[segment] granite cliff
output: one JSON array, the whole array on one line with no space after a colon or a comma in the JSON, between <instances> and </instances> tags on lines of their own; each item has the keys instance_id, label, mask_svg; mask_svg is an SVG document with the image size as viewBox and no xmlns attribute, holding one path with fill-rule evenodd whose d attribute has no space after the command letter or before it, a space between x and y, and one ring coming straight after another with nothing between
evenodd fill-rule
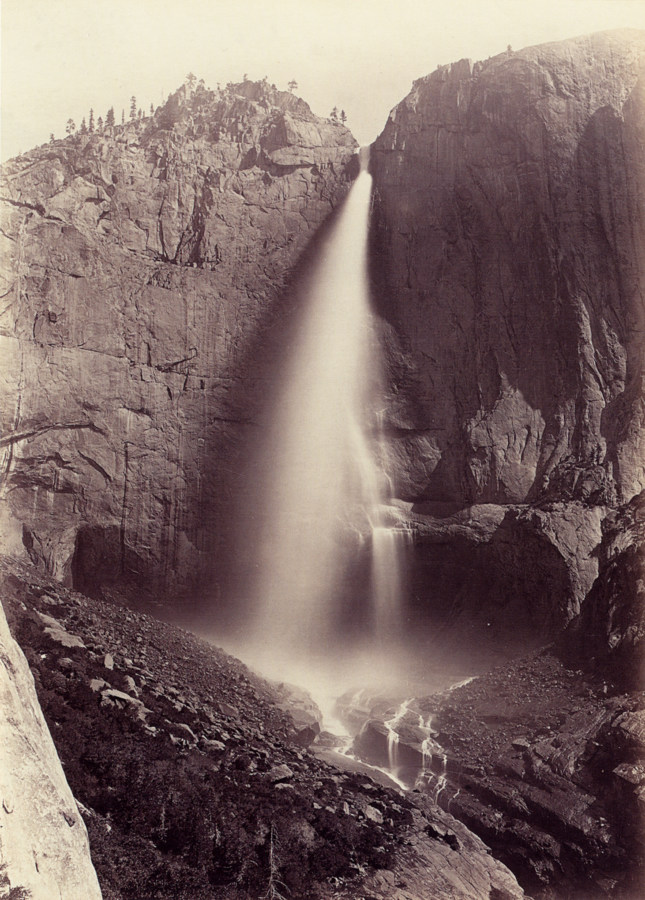
<instances>
[{"instance_id":1,"label":"granite cliff","mask_svg":"<svg viewBox=\"0 0 645 900\"><path fill-rule=\"evenodd\" d=\"M235 463L262 384L262 353L256 344L285 313L285 287L307 243L348 189L356 143L345 127L314 116L305 102L265 83L245 82L216 90L181 88L151 117L45 145L5 164L2 184L3 304L1 316L3 413L3 539L10 549L25 547L34 562L59 579L89 589L102 585L135 583L160 595L186 591L208 578L228 495L234 491Z\"/></svg>"},{"instance_id":2,"label":"granite cliff","mask_svg":"<svg viewBox=\"0 0 645 900\"><path fill-rule=\"evenodd\" d=\"M399 494L424 519L417 542L418 588L433 604L471 613L474 606L501 628L506 619L534 634L553 634L575 615L599 571L595 551L606 511L619 507L643 490L645 453L643 442L643 336L645 128L643 33L611 32L499 55L476 65L464 59L416 81L409 95L393 110L371 153L377 197L373 242L376 292L388 329L392 394L388 417L391 457ZM513 605L522 595L525 613ZM439 574L428 589L430 572Z\"/></svg>"},{"instance_id":3,"label":"granite cliff","mask_svg":"<svg viewBox=\"0 0 645 900\"><path fill-rule=\"evenodd\" d=\"M410 716L433 722L431 764L411 805L376 789L367 776L339 775L308 756L273 702L240 665L178 631L104 600L129 590L177 604L190 592L214 599L236 497L250 490L243 459L271 387L272 364L288 336L298 275L355 174L355 141L343 126L316 118L302 101L265 83L245 82L216 91L181 88L152 117L45 145L5 165L2 185L4 272L2 313L3 469L0 537L10 556L3 592L90 829L103 884L141 896L122 851L148 860L136 876L153 882L163 856L180 845L208 897L215 877L222 896L256 864L265 894L274 844L268 815L280 813L290 834L288 875L297 886L324 845L340 879L328 896L352 896L356 871L374 896L414 898L430 890L470 897L522 896L513 879L451 813L489 844L535 897L628 896L643 871L637 848L645 777L641 699L643 646L643 195L645 180L642 34L610 33L444 67L419 81L392 114L371 152L375 187L372 245L374 298L382 318L389 387L383 446L397 497L390 510L412 533L409 613L433 633L447 656L465 647L465 627L479 645L556 644L450 692L415 700ZM163 876L193 897L183 861L172 858ZM392 730L374 726L380 763L388 762ZM222 815L212 834L192 816L192 807ZM212 799L192 804L204 771L221 773L203 789ZM424 765L429 752L412 729L412 750ZM241 824L224 812L243 806L249 819ZM166 771L177 788L166 805ZM251 790L257 775L267 794Z\"/></svg>"},{"instance_id":4,"label":"granite cliff","mask_svg":"<svg viewBox=\"0 0 645 900\"><path fill-rule=\"evenodd\" d=\"M85 897L89 900L100 900L102 895L90 855L87 831L67 781L37 697L33 676L23 652L10 633L4 611L0 605L0 790L0 892L3 897L48 900L55 895L62 897ZM3 589L4 602L9 598Z\"/></svg>"},{"instance_id":5,"label":"granite cliff","mask_svg":"<svg viewBox=\"0 0 645 900\"><path fill-rule=\"evenodd\" d=\"M413 612L436 625L437 643L460 651L468 629L477 644L539 646L556 636L553 647L503 666L440 698L428 698L396 727L408 754L433 758L423 777L433 798L476 832L513 871L528 894L540 898L642 895L643 757L642 698L645 631L643 616L643 383L645 35L638 32L614 32L504 54L474 65L465 59L420 79L393 112L371 151L376 193L373 239L374 279L388 349L391 396L387 416L389 456L405 521L415 536L410 566ZM388 758L379 716L365 725L363 757ZM422 749L413 727L419 714L433 723L431 744Z\"/></svg>"}]
</instances>

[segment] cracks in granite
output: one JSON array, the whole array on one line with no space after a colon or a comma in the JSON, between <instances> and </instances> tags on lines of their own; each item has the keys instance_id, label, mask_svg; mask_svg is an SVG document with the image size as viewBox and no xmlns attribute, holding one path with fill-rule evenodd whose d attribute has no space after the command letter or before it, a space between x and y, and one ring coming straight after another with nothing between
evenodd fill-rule
<instances>
[{"instance_id":1,"label":"cracks in granite","mask_svg":"<svg viewBox=\"0 0 645 900\"><path fill-rule=\"evenodd\" d=\"M73 423L55 423L42 426L18 433L11 434L1 439L0 440L0 447L11 445L36 437L51 431L73 430L78 430L87 429L105 436L106 432L102 429L91 422L77 422Z\"/></svg>"}]
</instances>

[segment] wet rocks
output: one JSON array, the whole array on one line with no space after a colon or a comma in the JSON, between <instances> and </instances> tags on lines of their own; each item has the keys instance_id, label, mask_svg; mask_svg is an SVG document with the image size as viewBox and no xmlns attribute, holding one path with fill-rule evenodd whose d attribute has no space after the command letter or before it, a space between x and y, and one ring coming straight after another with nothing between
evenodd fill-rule
<instances>
[{"instance_id":1,"label":"wet rocks","mask_svg":"<svg viewBox=\"0 0 645 900\"><path fill-rule=\"evenodd\" d=\"M486 674L442 699L429 697L425 706L432 711L437 743L446 751L444 786L438 794L436 778L428 782L427 793L477 833L513 871L530 895L554 899L570 888L596 897L629 895L643 874L640 766L643 762L641 697L608 693L606 682L591 681L580 672L567 670L549 653L541 653Z\"/></svg>"}]
</instances>

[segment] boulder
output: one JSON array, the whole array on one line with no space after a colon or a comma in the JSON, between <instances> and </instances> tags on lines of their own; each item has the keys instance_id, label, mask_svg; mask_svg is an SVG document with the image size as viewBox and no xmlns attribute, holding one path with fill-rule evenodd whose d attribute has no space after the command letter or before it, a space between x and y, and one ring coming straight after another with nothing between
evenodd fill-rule
<instances>
[{"instance_id":1,"label":"boulder","mask_svg":"<svg viewBox=\"0 0 645 900\"><path fill-rule=\"evenodd\" d=\"M48 900L53 897L82 897L88 900L100 900L101 892L90 856L87 831L67 782L36 695L34 681L23 653L10 635L4 612L0 607L0 706L3 714L0 718L0 823L2 838L0 844L0 864L7 888L17 891L22 888L34 900Z\"/></svg>"}]
</instances>

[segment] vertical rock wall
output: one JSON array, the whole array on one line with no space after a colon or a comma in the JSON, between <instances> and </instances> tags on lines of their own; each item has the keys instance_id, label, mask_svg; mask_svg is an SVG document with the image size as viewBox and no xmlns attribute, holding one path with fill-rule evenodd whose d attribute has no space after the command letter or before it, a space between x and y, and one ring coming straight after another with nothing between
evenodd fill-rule
<instances>
[{"instance_id":1,"label":"vertical rock wall","mask_svg":"<svg viewBox=\"0 0 645 900\"><path fill-rule=\"evenodd\" d=\"M3 539L13 548L23 549L49 572L84 589L113 582L163 595L171 590L194 591L210 576L228 501L238 487L240 449L251 440L256 403L263 397L267 336L280 328L289 308L284 293L290 274L308 242L347 190L356 143L344 127L315 117L303 101L263 83L246 82L218 91L180 89L152 118L43 146L5 165L2 189L4 274L0 318L2 410Z\"/></svg>"},{"instance_id":2,"label":"vertical rock wall","mask_svg":"<svg viewBox=\"0 0 645 900\"><path fill-rule=\"evenodd\" d=\"M413 603L431 613L434 623L458 622L507 642L523 634L539 641L558 632L579 610L598 572L597 548L604 516L642 491L645 480L643 377L645 292L645 81L643 77L645 35L623 30L503 54L475 65L464 59L416 81L409 95L393 110L371 153L377 195L373 242L376 295L386 321L392 391L387 415L391 464L400 498L411 502L416 538L413 561Z\"/></svg>"},{"instance_id":3,"label":"vertical rock wall","mask_svg":"<svg viewBox=\"0 0 645 900\"><path fill-rule=\"evenodd\" d=\"M402 495L412 499L507 503L552 499L576 499L601 505L630 499L644 485L643 401L645 234L643 208L645 169L644 37L640 32L613 32L503 54L475 65L464 59L416 81L410 94L393 110L371 154L378 195L375 247L379 255L383 312L397 330L392 373L398 393L390 416Z\"/></svg>"}]
</instances>

